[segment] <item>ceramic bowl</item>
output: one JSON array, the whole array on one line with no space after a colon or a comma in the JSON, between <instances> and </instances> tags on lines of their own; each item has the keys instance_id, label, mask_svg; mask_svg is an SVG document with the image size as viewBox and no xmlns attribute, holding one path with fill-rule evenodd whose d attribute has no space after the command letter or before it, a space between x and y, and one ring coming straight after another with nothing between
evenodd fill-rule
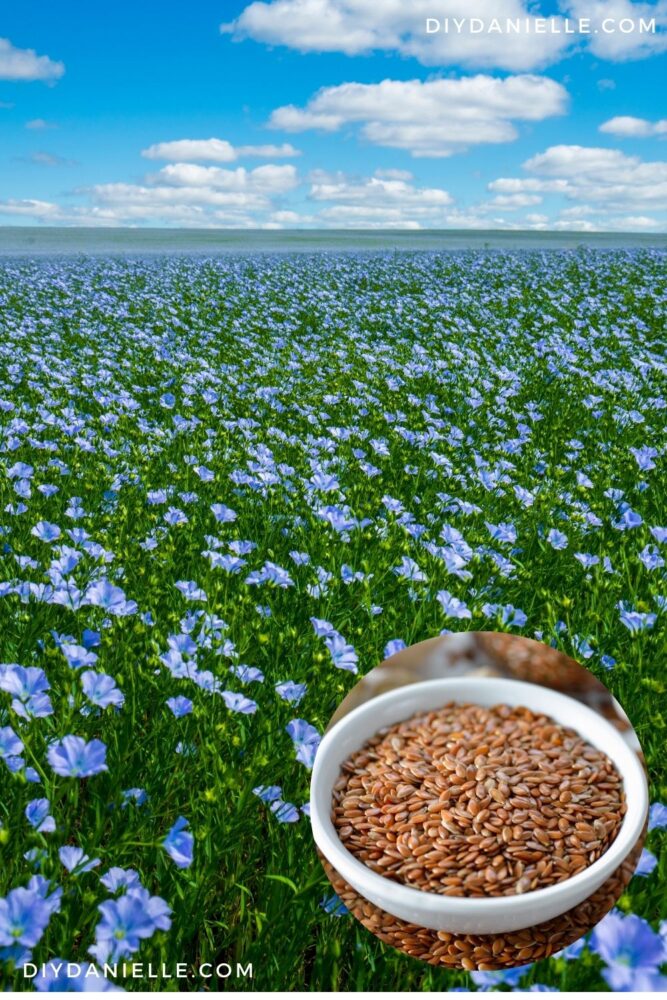
<instances>
[{"instance_id":1,"label":"ceramic bowl","mask_svg":"<svg viewBox=\"0 0 667 1000\"><path fill-rule=\"evenodd\" d=\"M592 895L621 864L642 836L648 808L648 788L644 769L635 751L607 720L577 700L536 684L501 678L460 677L427 681L390 691L359 706L335 724L324 737L319 748L312 773L310 807L313 836L320 851L346 882L371 903L397 918L431 929L455 933L496 934L527 928L565 913ZM405 720L417 712L431 711L453 701L490 707L499 704L524 706L574 730L612 760L623 779L627 809L615 841L600 858L583 871L560 883L519 895L478 898L453 897L424 891L394 882L372 871L348 851L339 839L331 819L332 789L340 774L341 764L381 729Z\"/></svg>"}]
</instances>

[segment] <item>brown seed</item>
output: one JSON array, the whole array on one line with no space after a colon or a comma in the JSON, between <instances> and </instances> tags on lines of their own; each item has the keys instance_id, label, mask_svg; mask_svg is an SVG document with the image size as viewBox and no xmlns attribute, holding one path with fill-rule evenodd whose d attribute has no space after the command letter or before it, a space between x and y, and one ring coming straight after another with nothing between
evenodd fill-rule
<instances>
[{"instance_id":1,"label":"brown seed","mask_svg":"<svg viewBox=\"0 0 667 1000\"><path fill-rule=\"evenodd\" d=\"M381 731L344 763L332 794L332 820L345 847L376 872L423 890L453 896L486 896L528 892L565 880L602 856L617 835L625 810L622 780L607 757L573 731L527 709L500 705L491 708L451 703L438 710L423 713ZM476 967L492 959L492 951L475 951ZM525 939L523 949L530 949L533 960L542 956L534 941ZM412 941L410 953L423 954Z\"/></svg>"}]
</instances>

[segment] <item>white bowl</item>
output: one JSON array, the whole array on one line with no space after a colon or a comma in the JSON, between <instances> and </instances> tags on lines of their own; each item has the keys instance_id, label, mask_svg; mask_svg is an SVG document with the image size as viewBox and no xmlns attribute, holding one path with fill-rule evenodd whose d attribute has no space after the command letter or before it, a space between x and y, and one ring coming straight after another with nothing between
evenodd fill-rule
<instances>
[{"instance_id":1,"label":"white bowl","mask_svg":"<svg viewBox=\"0 0 667 1000\"><path fill-rule=\"evenodd\" d=\"M577 700L539 685L501 678L444 678L403 687L374 698L351 711L326 733L317 752L311 780L310 814L314 840L325 858L362 897L393 916L427 928L455 933L496 934L530 927L563 914L589 897L611 876L636 845L645 824L648 807L648 791L645 773L636 752L607 720ZM452 897L416 889L376 874L343 846L331 820L332 792L343 762L381 729L405 720L418 712L435 710L452 701L489 707L499 704L522 706L548 715L557 722L578 732L586 741L609 756L623 779L627 810L616 838L607 851L585 870L560 883L519 895L481 898Z\"/></svg>"}]
</instances>

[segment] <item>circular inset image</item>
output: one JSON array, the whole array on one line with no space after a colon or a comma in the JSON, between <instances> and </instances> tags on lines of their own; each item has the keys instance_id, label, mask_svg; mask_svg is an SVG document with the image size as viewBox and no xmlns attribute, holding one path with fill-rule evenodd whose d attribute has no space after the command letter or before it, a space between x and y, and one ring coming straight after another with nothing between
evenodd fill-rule
<instances>
[{"instance_id":1,"label":"circular inset image","mask_svg":"<svg viewBox=\"0 0 667 1000\"><path fill-rule=\"evenodd\" d=\"M600 681L581 665L541 642L505 634L471 632L438 637L399 651L364 677L343 701L332 718L318 752L312 776L310 812L313 834L326 872L337 894L356 918L382 941L430 964L484 971L523 965L552 955L584 935L612 908L632 876L642 850L648 810L648 786L640 746L626 714Z\"/></svg>"}]
</instances>

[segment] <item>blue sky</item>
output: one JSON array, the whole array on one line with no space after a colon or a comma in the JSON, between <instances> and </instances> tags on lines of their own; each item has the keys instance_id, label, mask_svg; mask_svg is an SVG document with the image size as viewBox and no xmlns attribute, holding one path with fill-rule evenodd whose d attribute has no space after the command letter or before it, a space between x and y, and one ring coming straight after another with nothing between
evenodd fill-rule
<instances>
[{"instance_id":1,"label":"blue sky","mask_svg":"<svg viewBox=\"0 0 667 1000\"><path fill-rule=\"evenodd\" d=\"M109 9L74 1L64 5L25 1L0 17L0 224L268 227L509 228L663 231L667 225L667 120L661 117L667 42L667 2L612 0L431 0L274 0L252 3L200 0L190 6L119 0Z\"/></svg>"}]
</instances>

